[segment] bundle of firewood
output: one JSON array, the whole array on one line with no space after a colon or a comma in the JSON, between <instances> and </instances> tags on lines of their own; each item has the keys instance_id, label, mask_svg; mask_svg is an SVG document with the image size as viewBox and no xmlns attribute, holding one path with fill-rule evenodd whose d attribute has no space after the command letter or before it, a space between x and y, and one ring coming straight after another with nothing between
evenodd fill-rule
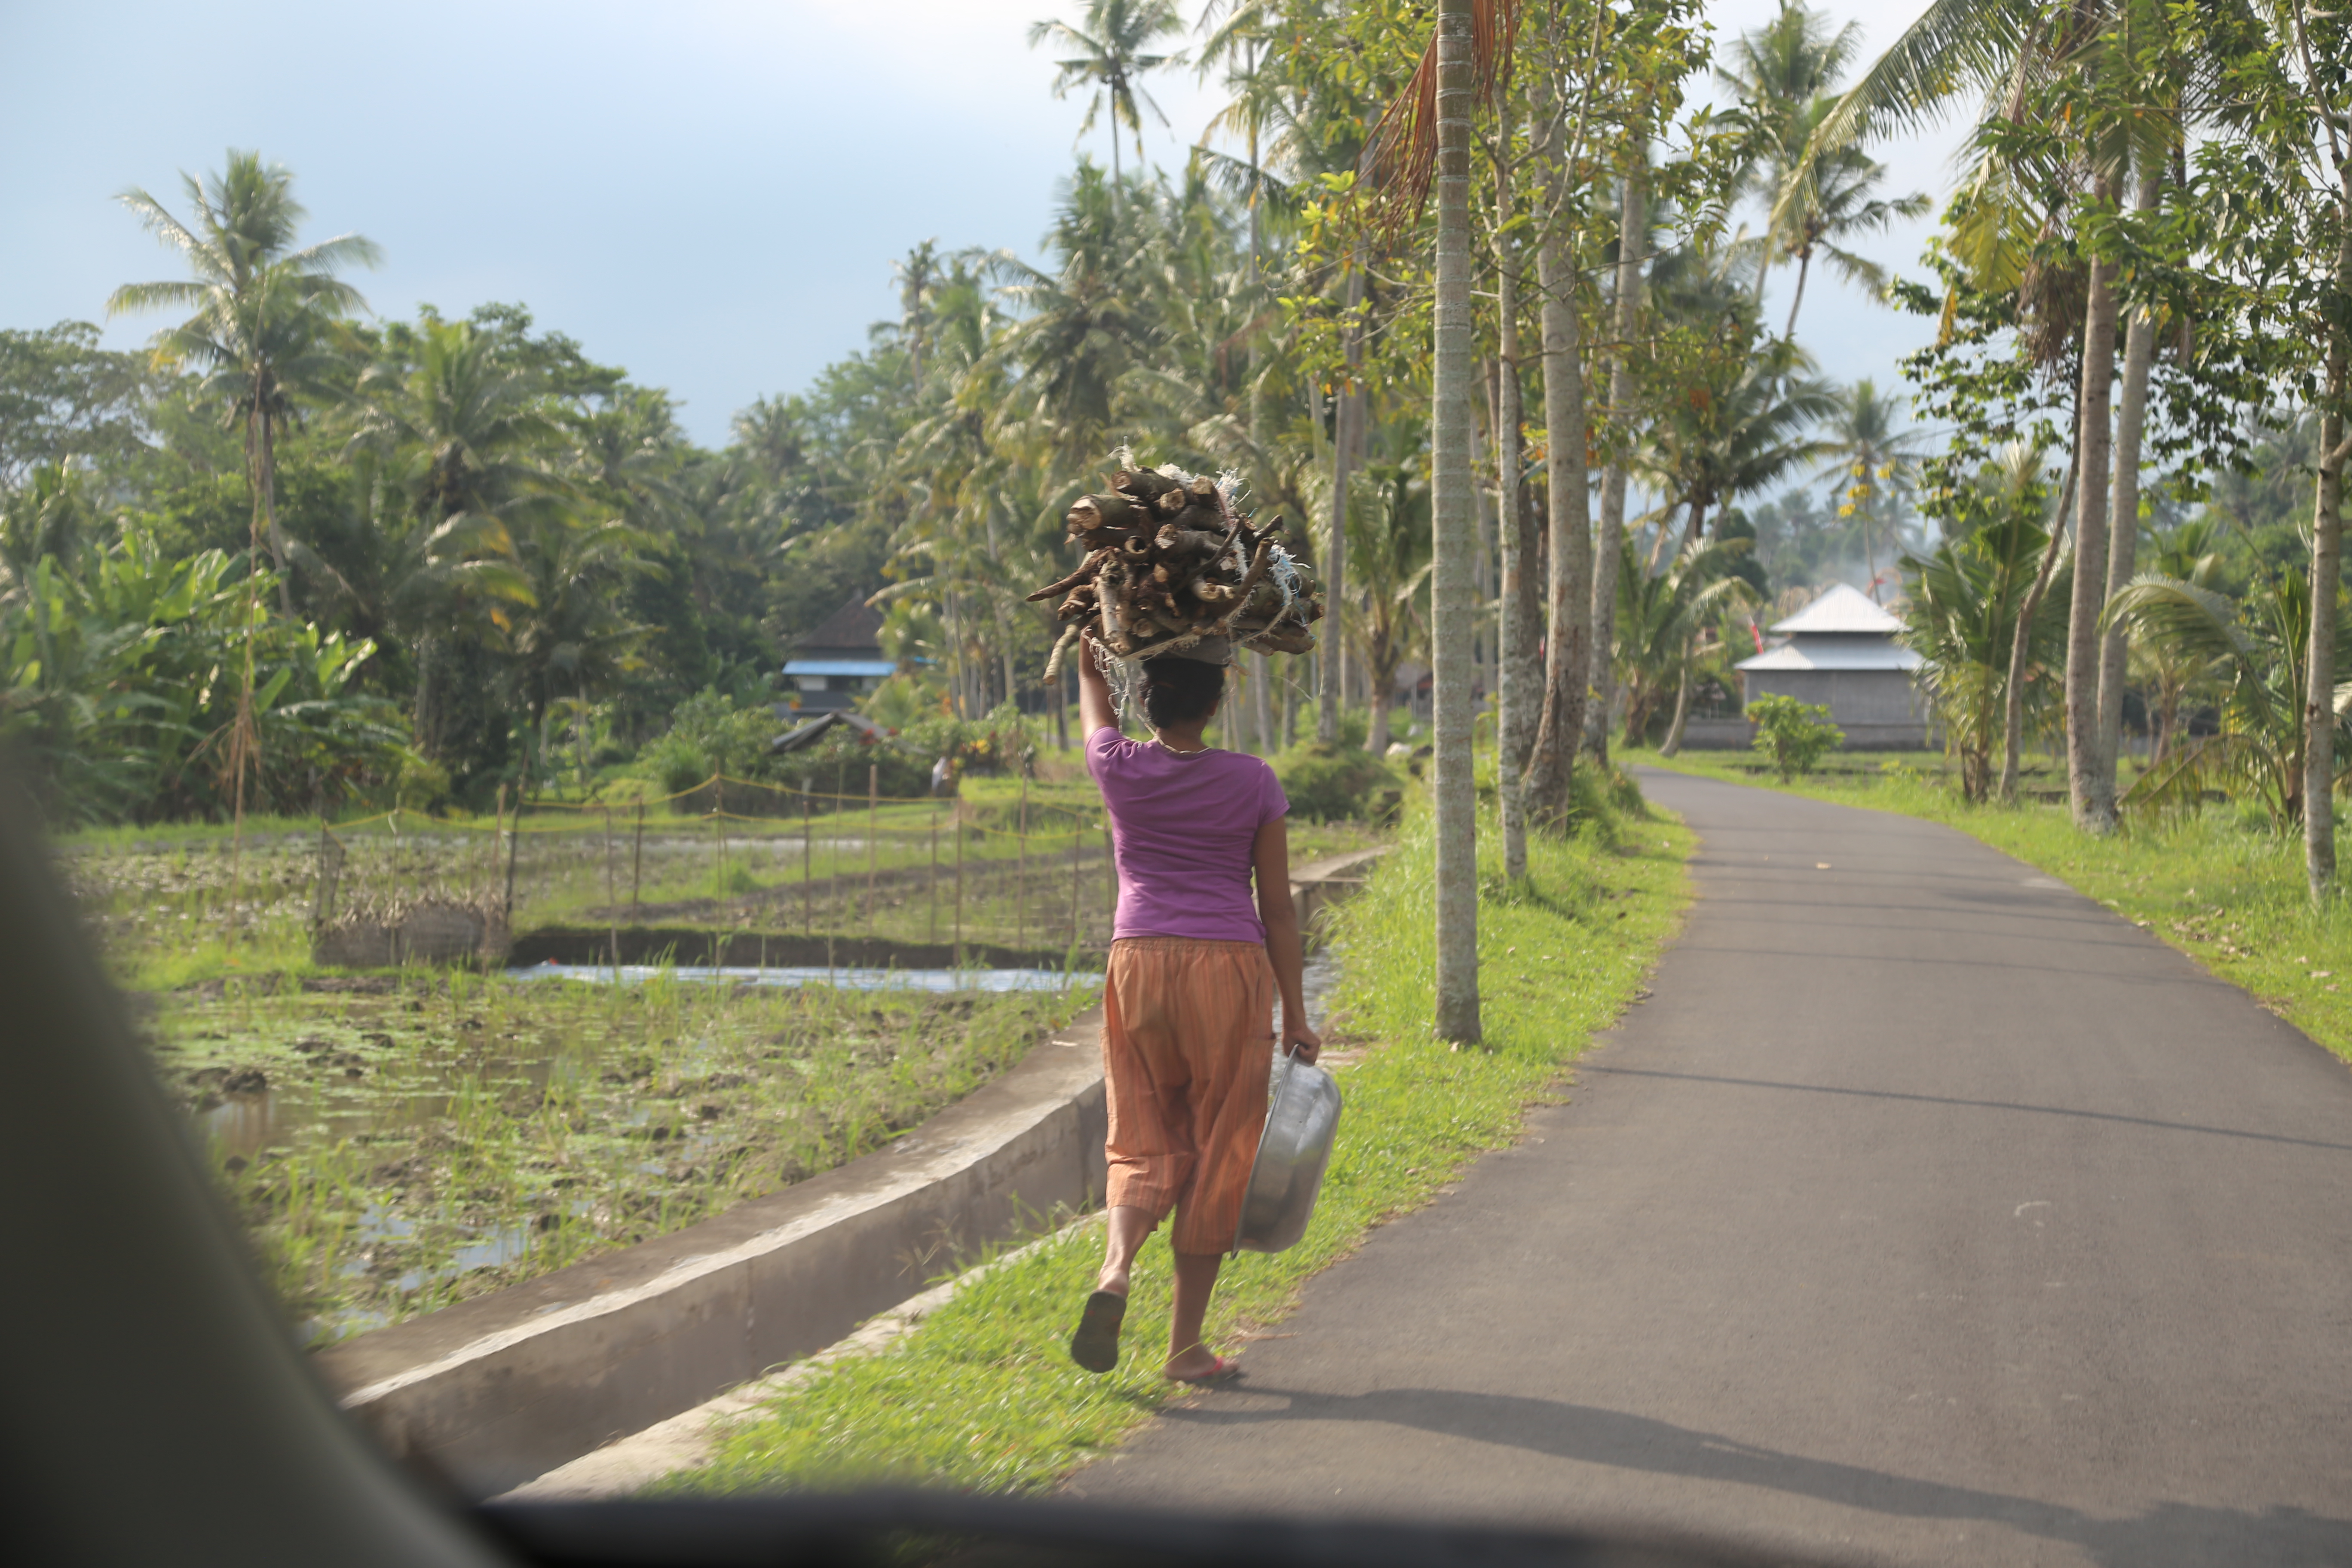
<instances>
[{"instance_id":1,"label":"bundle of firewood","mask_svg":"<svg viewBox=\"0 0 2352 1568\"><path fill-rule=\"evenodd\" d=\"M1283 520L1255 529L1217 481L1169 468L1153 470L1128 467L1113 476L1108 490L1080 496L1065 515L1070 538L1087 553L1076 572L1028 595L1033 603L1063 595L1056 617L1069 625L1049 667L1058 669L1062 653L1091 622L1098 643L1124 660L1181 652L1211 637L1265 652L1306 653L1315 646L1310 625L1325 614L1321 593L1309 565L1294 558L1281 542Z\"/></svg>"}]
</instances>

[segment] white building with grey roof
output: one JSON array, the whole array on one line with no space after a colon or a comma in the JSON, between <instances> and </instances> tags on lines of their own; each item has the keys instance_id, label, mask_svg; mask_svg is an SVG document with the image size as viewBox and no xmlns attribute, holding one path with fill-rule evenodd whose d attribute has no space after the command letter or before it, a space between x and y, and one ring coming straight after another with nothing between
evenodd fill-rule
<instances>
[{"instance_id":1,"label":"white building with grey roof","mask_svg":"<svg viewBox=\"0 0 2352 1568\"><path fill-rule=\"evenodd\" d=\"M1839 583L1800 612L1770 627L1781 643L1739 663L1744 704L1768 694L1786 695L1808 703L1827 705L1850 750L1895 750L1921 748L1929 744L1929 714L1916 680L1921 656L1894 640L1903 623L1853 587Z\"/></svg>"}]
</instances>

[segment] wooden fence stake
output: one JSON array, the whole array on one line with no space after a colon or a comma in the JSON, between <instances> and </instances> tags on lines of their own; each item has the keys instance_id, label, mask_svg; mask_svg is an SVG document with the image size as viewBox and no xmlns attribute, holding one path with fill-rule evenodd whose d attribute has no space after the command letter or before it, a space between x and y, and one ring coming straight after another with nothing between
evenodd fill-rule
<instances>
[{"instance_id":1,"label":"wooden fence stake","mask_svg":"<svg viewBox=\"0 0 2352 1568\"><path fill-rule=\"evenodd\" d=\"M645 805L641 798L636 805L633 847L631 914L633 926L637 922L641 886L642 847L644 830Z\"/></svg>"},{"instance_id":2,"label":"wooden fence stake","mask_svg":"<svg viewBox=\"0 0 2352 1568\"><path fill-rule=\"evenodd\" d=\"M811 794L805 783L802 792L803 800L803 936L813 935L813 809Z\"/></svg>"},{"instance_id":3,"label":"wooden fence stake","mask_svg":"<svg viewBox=\"0 0 2352 1568\"><path fill-rule=\"evenodd\" d=\"M953 925L956 966L961 967L962 963L963 897L963 826L961 821L961 797L955 803L953 822L955 843Z\"/></svg>"},{"instance_id":4,"label":"wooden fence stake","mask_svg":"<svg viewBox=\"0 0 2352 1568\"><path fill-rule=\"evenodd\" d=\"M869 763L868 830L868 880L866 915L870 938L875 934L877 911L876 881L877 857L878 763Z\"/></svg>"},{"instance_id":5,"label":"wooden fence stake","mask_svg":"<svg viewBox=\"0 0 2352 1568\"><path fill-rule=\"evenodd\" d=\"M520 837L520 825L522 809L520 788L518 787L513 821L509 838L504 907L509 931L512 931L511 915L513 905Z\"/></svg>"},{"instance_id":6,"label":"wooden fence stake","mask_svg":"<svg viewBox=\"0 0 2352 1568\"><path fill-rule=\"evenodd\" d=\"M618 983L616 877L612 832L612 811L607 805L604 812L604 827L607 891L609 952L614 984Z\"/></svg>"},{"instance_id":7,"label":"wooden fence stake","mask_svg":"<svg viewBox=\"0 0 2352 1568\"><path fill-rule=\"evenodd\" d=\"M936 945L939 908L939 801L933 798L930 824L930 864L929 882L929 922L927 941Z\"/></svg>"},{"instance_id":8,"label":"wooden fence stake","mask_svg":"<svg viewBox=\"0 0 2352 1568\"><path fill-rule=\"evenodd\" d=\"M1016 946L1025 948L1025 900L1026 887L1025 871L1026 816L1028 799L1028 779L1024 773L1022 776L1017 831L1016 910Z\"/></svg>"}]
</instances>

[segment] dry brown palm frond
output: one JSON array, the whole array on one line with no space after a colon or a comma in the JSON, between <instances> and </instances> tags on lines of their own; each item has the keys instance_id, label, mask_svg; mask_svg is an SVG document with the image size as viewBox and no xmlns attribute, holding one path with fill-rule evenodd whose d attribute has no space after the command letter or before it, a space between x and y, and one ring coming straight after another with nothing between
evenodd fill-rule
<instances>
[{"instance_id":1,"label":"dry brown palm frond","mask_svg":"<svg viewBox=\"0 0 2352 1568\"><path fill-rule=\"evenodd\" d=\"M1377 122L1360 165L1360 177L1374 194L1383 231L1391 237L1412 221L1425 203L1433 178L1437 144L1437 39L1433 32L1412 75ZM1489 100L1509 85L1522 0L1472 0L1473 57L1478 97Z\"/></svg>"}]
</instances>

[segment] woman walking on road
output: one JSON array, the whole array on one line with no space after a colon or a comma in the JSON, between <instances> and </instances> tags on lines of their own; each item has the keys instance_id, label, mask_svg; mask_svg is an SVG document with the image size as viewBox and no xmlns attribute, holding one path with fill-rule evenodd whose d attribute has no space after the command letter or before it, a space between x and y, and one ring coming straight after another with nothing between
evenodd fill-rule
<instances>
[{"instance_id":1,"label":"woman walking on road","mask_svg":"<svg viewBox=\"0 0 2352 1568\"><path fill-rule=\"evenodd\" d=\"M1090 631L1079 645L1080 710L1087 759L1112 822L1119 889L1106 983L1103 1045L1108 1115L1106 1259L1069 1348L1074 1362L1090 1372L1115 1367L1133 1261L1143 1242L1172 1208L1175 1282L1166 1378L1195 1384L1223 1376L1233 1365L1200 1342L1202 1321L1225 1253L1232 1247L1266 1110L1276 992L1281 999L1281 1044L1311 1064L1320 1049L1303 1006L1301 940L1289 889L1285 795L1267 763L1245 753L1207 748L1202 737L1223 694L1223 642L1143 661L1141 698L1153 742L1123 737Z\"/></svg>"}]
</instances>

